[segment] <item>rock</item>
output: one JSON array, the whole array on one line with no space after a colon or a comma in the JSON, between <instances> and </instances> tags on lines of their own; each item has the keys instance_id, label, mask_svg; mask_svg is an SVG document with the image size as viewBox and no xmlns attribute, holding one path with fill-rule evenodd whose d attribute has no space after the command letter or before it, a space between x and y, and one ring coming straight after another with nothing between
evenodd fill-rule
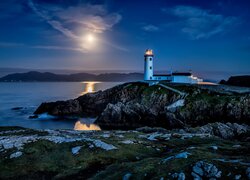
<instances>
[{"instance_id":1,"label":"rock","mask_svg":"<svg viewBox=\"0 0 250 180\"><path fill-rule=\"evenodd\" d=\"M175 158L187 158L189 157L187 156L192 154L187 152L184 152L180 153L176 155L175 154Z\"/></svg>"},{"instance_id":2,"label":"rock","mask_svg":"<svg viewBox=\"0 0 250 180\"><path fill-rule=\"evenodd\" d=\"M170 105L169 104L166 108L167 111L173 112L172 113L176 112L177 108L184 106L185 99L184 101L184 99L180 99Z\"/></svg>"},{"instance_id":3,"label":"rock","mask_svg":"<svg viewBox=\"0 0 250 180\"><path fill-rule=\"evenodd\" d=\"M29 116L29 119L36 119L40 116L36 115L33 115Z\"/></svg>"},{"instance_id":4,"label":"rock","mask_svg":"<svg viewBox=\"0 0 250 180\"><path fill-rule=\"evenodd\" d=\"M242 146L240 145L234 145L231 147L236 148L240 148Z\"/></svg>"},{"instance_id":5,"label":"rock","mask_svg":"<svg viewBox=\"0 0 250 180\"><path fill-rule=\"evenodd\" d=\"M24 108L22 107L13 107L15 108L11 108L11 110L16 110L14 111L18 110L22 110Z\"/></svg>"},{"instance_id":6,"label":"rock","mask_svg":"<svg viewBox=\"0 0 250 180\"><path fill-rule=\"evenodd\" d=\"M10 159L15 158L22 156L23 153L20 151L16 151L18 152L13 153L10 155Z\"/></svg>"},{"instance_id":7,"label":"rock","mask_svg":"<svg viewBox=\"0 0 250 180\"><path fill-rule=\"evenodd\" d=\"M213 133L226 139L239 134L245 133L245 129L232 123L242 124L243 123L249 124L250 120L250 97L249 93L243 94L239 91L223 88L219 86L212 86L176 85L172 85L184 91L188 91L189 95L185 98L185 102L179 95L174 92L161 88L155 85L149 87L147 83L137 82L130 82L103 91L99 91L95 93L89 93L72 100L43 103L36 109L35 114L47 113L56 116L85 116L98 117L96 123L105 128L136 128L144 126L157 127L162 127L170 129L177 128L183 128L187 126L200 126L217 121L230 122L234 125L220 125L223 127L213 128ZM231 129L233 129L234 133L227 133L227 131L232 132ZM239 93L237 95L231 92Z\"/></svg>"},{"instance_id":8,"label":"rock","mask_svg":"<svg viewBox=\"0 0 250 180\"><path fill-rule=\"evenodd\" d=\"M131 140L125 140L121 142L124 144L133 144L135 143Z\"/></svg>"},{"instance_id":9,"label":"rock","mask_svg":"<svg viewBox=\"0 0 250 180\"><path fill-rule=\"evenodd\" d=\"M235 180L237 180L241 179L241 175L235 175Z\"/></svg>"},{"instance_id":10,"label":"rock","mask_svg":"<svg viewBox=\"0 0 250 180\"><path fill-rule=\"evenodd\" d=\"M210 146L209 148L213 150L218 150L218 146Z\"/></svg>"},{"instance_id":11,"label":"rock","mask_svg":"<svg viewBox=\"0 0 250 180\"><path fill-rule=\"evenodd\" d=\"M130 173L128 173L124 175L122 179L125 180L127 180L131 179L132 174Z\"/></svg>"},{"instance_id":12,"label":"rock","mask_svg":"<svg viewBox=\"0 0 250 180\"><path fill-rule=\"evenodd\" d=\"M246 175L249 180L250 178L250 168L249 166L246 170Z\"/></svg>"},{"instance_id":13,"label":"rock","mask_svg":"<svg viewBox=\"0 0 250 180\"><path fill-rule=\"evenodd\" d=\"M192 154L187 152L183 152L181 153L174 155L176 156L171 156L166 158L161 161L164 163L166 163L168 161L177 158L175 159L180 159L184 158L184 159L188 158L189 154L190 155Z\"/></svg>"},{"instance_id":14,"label":"rock","mask_svg":"<svg viewBox=\"0 0 250 180\"><path fill-rule=\"evenodd\" d=\"M191 175L196 179L201 179L205 178L212 179L216 179L221 177L221 171L218 170L216 166L210 163L207 163L203 161L199 161L193 166Z\"/></svg>"},{"instance_id":15,"label":"rock","mask_svg":"<svg viewBox=\"0 0 250 180\"><path fill-rule=\"evenodd\" d=\"M156 141L157 140L156 137L163 135L159 133L152 133L152 135L151 133L147 139L151 141Z\"/></svg>"},{"instance_id":16,"label":"rock","mask_svg":"<svg viewBox=\"0 0 250 180\"><path fill-rule=\"evenodd\" d=\"M108 151L110 150L114 150L118 148L110 144L108 144L100 140L93 140L93 145L94 143L95 147L98 147Z\"/></svg>"},{"instance_id":17,"label":"rock","mask_svg":"<svg viewBox=\"0 0 250 180\"><path fill-rule=\"evenodd\" d=\"M73 147L71 150L72 154L74 155L78 154L82 146L75 146L77 147Z\"/></svg>"},{"instance_id":18,"label":"rock","mask_svg":"<svg viewBox=\"0 0 250 180\"><path fill-rule=\"evenodd\" d=\"M173 179L181 180L185 180L185 175L182 171L181 173L175 173L171 175Z\"/></svg>"},{"instance_id":19,"label":"rock","mask_svg":"<svg viewBox=\"0 0 250 180\"><path fill-rule=\"evenodd\" d=\"M215 122L217 123L213 123L202 126L197 128L185 129L186 131L191 132L199 133L203 134L207 133L212 135L220 137L224 139L230 139L239 137L245 134L250 131L249 126L244 124L240 125L236 123L229 123L223 124L225 123Z\"/></svg>"}]
</instances>

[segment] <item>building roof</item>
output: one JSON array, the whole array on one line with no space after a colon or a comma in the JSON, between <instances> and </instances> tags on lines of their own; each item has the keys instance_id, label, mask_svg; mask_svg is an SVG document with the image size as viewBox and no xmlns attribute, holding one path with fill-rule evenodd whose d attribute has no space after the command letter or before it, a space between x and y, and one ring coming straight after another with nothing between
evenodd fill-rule
<instances>
[{"instance_id":1,"label":"building roof","mask_svg":"<svg viewBox=\"0 0 250 180\"><path fill-rule=\"evenodd\" d=\"M155 74L152 76L171 76L171 74Z\"/></svg>"},{"instance_id":2,"label":"building roof","mask_svg":"<svg viewBox=\"0 0 250 180\"><path fill-rule=\"evenodd\" d=\"M191 76L193 74L189 72L176 72L171 74L174 76Z\"/></svg>"}]
</instances>

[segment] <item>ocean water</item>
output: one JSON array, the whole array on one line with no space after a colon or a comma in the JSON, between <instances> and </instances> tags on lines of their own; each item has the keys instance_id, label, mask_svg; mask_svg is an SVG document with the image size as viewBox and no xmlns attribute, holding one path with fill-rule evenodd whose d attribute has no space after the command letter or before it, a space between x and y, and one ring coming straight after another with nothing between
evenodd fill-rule
<instances>
[{"instance_id":1,"label":"ocean water","mask_svg":"<svg viewBox=\"0 0 250 180\"><path fill-rule=\"evenodd\" d=\"M41 115L38 119L29 119L29 116L33 114L37 107L43 102L47 102L61 100L66 100L75 98L79 96L90 92L94 92L106 89L122 83L116 82L50 82L46 83L36 82L31 82L27 83L21 82L23 83L0 83L0 126L19 126L28 128L41 129L65 129L88 130L100 130L100 127L93 123L95 119L91 118L85 118L70 120L60 119L56 119L50 116L45 114Z\"/></svg>"}]
</instances>

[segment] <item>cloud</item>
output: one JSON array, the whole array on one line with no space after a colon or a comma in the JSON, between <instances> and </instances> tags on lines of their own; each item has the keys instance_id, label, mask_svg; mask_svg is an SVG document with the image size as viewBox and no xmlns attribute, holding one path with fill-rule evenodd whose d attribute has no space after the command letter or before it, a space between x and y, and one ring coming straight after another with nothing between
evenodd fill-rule
<instances>
[{"instance_id":1,"label":"cloud","mask_svg":"<svg viewBox=\"0 0 250 180\"><path fill-rule=\"evenodd\" d=\"M40 49L55 50L62 50L73 51L86 52L81 48L76 48L68 47L54 46L48 46L40 45L37 45L33 46L28 46L31 48Z\"/></svg>"},{"instance_id":2,"label":"cloud","mask_svg":"<svg viewBox=\"0 0 250 180\"><path fill-rule=\"evenodd\" d=\"M82 33L103 33L108 30L111 30L114 25L120 22L122 16L117 13L108 13L104 5L81 4L75 5L77 6L62 7L50 4L49 6L42 6L38 4L34 4L33 0L28 0L28 4L31 9L40 17L44 20L54 29L60 32L67 37L72 39L77 42L81 44L88 44L83 42ZM114 48L119 49L117 50L127 51L127 49L109 42L105 44L107 44ZM80 46L86 51L89 50L87 46ZM75 32L81 28L81 34Z\"/></svg>"},{"instance_id":3,"label":"cloud","mask_svg":"<svg viewBox=\"0 0 250 180\"><path fill-rule=\"evenodd\" d=\"M86 53L86 51L85 51L81 48L76 48L60 46L56 46L40 45L29 45L21 43L9 42L0 42L0 47L7 48L23 47L27 48L38 49L55 50L61 50L74 51L83 52L81 53Z\"/></svg>"},{"instance_id":4,"label":"cloud","mask_svg":"<svg viewBox=\"0 0 250 180\"><path fill-rule=\"evenodd\" d=\"M159 31L159 27L158 27L154 25L148 24L150 25L143 26L142 28L144 31L153 32Z\"/></svg>"},{"instance_id":5,"label":"cloud","mask_svg":"<svg viewBox=\"0 0 250 180\"><path fill-rule=\"evenodd\" d=\"M24 44L20 43L6 42L0 42L0 47L17 47L26 46Z\"/></svg>"},{"instance_id":6,"label":"cloud","mask_svg":"<svg viewBox=\"0 0 250 180\"><path fill-rule=\"evenodd\" d=\"M215 14L210 11L195 7L189 6L176 6L176 7L166 10L168 9L162 9L162 12L167 13L167 12L177 17L180 21L174 24L180 27L182 32L187 35L192 39L195 40L204 38L205 39L217 34L225 32L228 28L232 27L234 24L238 22L238 20L236 17L228 16L227 17L220 14Z\"/></svg>"},{"instance_id":7,"label":"cloud","mask_svg":"<svg viewBox=\"0 0 250 180\"><path fill-rule=\"evenodd\" d=\"M38 9L35 5L32 0L29 0L28 3L29 7L39 16L43 19L46 20L47 23L51 25L54 29L59 31L64 34L64 35L73 39L78 39L78 36L74 34L71 30L68 29L63 27L61 23L58 21L52 20L52 19L48 14L46 11L42 11L44 12L38 10Z\"/></svg>"},{"instance_id":8,"label":"cloud","mask_svg":"<svg viewBox=\"0 0 250 180\"><path fill-rule=\"evenodd\" d=\"M109 30L122 19L121 15L117 13L108 13L106 9L105 9L103 5L94 5L86 4L88 5L70 7L61 11L56 12L55 15L59 18L70 23L76 23L84 28L89 31L100 33L105 32L103 31Z\"/></svg>"}]
</instances>

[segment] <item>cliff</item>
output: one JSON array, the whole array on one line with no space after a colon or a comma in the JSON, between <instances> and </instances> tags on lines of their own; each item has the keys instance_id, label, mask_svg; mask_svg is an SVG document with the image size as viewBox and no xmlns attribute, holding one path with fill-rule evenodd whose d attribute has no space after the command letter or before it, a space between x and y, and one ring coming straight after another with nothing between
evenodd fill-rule
<instances>
[{"instance_id":1,"label":"cliff","mask_svg":"<svg viewBox=\"0 0 250 180\"><path fill-rule=\"evenodd\" d=\"M174 128L182 128L188 126L198 126L213 122L233 122L250 124L250 93L249 89L236 89L225 86L204 86L200 85L168 84L168 86L184 93L185 97L181 94L162 87L158 85L150 86L147 83L137 82L123 84L104 91L87 94L72 100L46 103L42 103L35 112L35 114L47 113L56 116L88 116L97 117L96 123L106 128L135 128L143 126L157 126L171 129Z\"/></svg>"}]
</instances>

